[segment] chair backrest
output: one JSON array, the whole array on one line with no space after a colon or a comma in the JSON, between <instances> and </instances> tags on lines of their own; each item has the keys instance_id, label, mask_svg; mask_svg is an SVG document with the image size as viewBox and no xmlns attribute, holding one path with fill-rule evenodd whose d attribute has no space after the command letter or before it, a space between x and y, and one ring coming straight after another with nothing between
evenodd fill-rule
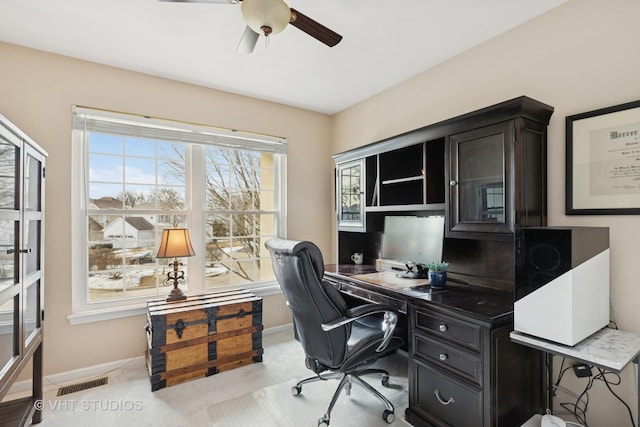
<instances>
[{"instance_id":1,"label":"chair backrest","mask_svg":"<svg viewBox=\"0 0 640 427\"><path fill-rule=\"evenodd\" d=\"M272 257L274 273L292 312L299 339L308 358L313 359L328 368L337 368L343 363L351 327L347 325L326 332L322 330L321 324L331 322L343 316L348 308L347 304L335 288L323 280L324 268L322 255L318 247L311 242L287 240L279 238L271 238L265 244Z\"/></svg>"}]
</instances>

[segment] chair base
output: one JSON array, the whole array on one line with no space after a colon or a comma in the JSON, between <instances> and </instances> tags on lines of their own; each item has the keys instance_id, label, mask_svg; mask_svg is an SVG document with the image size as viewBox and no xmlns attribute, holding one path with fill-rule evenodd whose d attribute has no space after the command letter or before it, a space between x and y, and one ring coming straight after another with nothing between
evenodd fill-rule
<instances>
[{"instance_id":1,"label":"chair base","mask_svg":"<svg viewBox=\"0 0 640 427\"><path fill-rule=\"evenodd\" d=\"M303 384L334 379L340 379L340 383L334 393L327 409L323 417L318 420L318 426L328 426L330 421L330 414L341 393L344 388L346 395L350 395L352 384L356 383L377 397L385 404L386 408L383 412L382 417L388 424L394 421L394 406L388 399L372 386L361 378L362 375L377 374L382 374L382 385L387 387L389 383L389 375L386 370L380 369L370 368L366 369L351 371L346 373L331 371L322 372L315 376L304 379L298 382L292 389L292 394L297 395L301 393Z\"/></svg>"}]
</instances>

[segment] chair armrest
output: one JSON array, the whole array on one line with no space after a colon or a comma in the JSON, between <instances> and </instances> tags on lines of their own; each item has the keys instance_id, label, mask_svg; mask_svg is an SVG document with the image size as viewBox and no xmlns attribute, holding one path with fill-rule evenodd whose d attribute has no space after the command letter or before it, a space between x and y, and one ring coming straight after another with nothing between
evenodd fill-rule
<instances>
[{"instance_id":1,"label":"chair armrest","mask_svg":"<svg viewBox=\"0 0 640 427\"><path fill-rule=\"evenodd\" d=\"M383 304L373 303L371 304L366 304L349 308L346 313L350 317L355 317L359 318L378 313L385 313L389 312L398 314L398 310L394 307L387 304Z\"/></svg>"},{"instance_id":2,"label":"chair armrest","mask_svg":"<svg viewBox=\"0 0 640 427\"><path fill-rule=\"evenodd\" d=\"M338 327L343 326L356 320L375 314L383 313L384 317L381 325L381 329L384 333L382 342L376 350L378 352L383 351L388 345L393 335L393 333L397 323L397 310L392 306L384 304L366 304L349 309L346 313L347 317L342 317L332 322L321 325L323 331L330 331Z\"/></svg>"},{"instance_id":3,"label":"chair armrest","mask_svg":"<svg viewBox=\"0 0 640 427\"><path fill-rule=\"evenodd\" d=\"M346 313L346 317L341 317L330 323L325 323L321 325L323 331L329 331L352 322L359 319L373 314L386 313L391 313L395 314L397 310L391 306L383 304L366 304L349 309Z\"/></svg>"}]
</instances>

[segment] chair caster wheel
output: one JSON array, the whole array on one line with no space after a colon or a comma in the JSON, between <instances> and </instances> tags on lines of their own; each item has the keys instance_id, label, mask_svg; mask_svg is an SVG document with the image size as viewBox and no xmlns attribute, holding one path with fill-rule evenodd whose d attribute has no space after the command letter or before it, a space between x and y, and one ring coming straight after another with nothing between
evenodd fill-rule
<instances>
[{"instance_id":1,"label":"chair caster wheel","mask_svg":"<svg viewBox=\"0 0 640 427\"><path fill-rule=\"evenodd\" d=\"M389 424L390 424L394 421L395 417L394 412L389 410L385 410L382 415L382 419Z\"/></svg>"},{"instance_id":2,"label":"chair caster wheel","mask_svg":"<svg viewBox=\"0 0 640 427\"><path fill-rule=\"evenodd\" d=\"M317 426L320 427L328 427L329 425L329 420L323 417L318 419L318 423Z\"/></svg>"},{"instance_id":3,"label":"chair caster wheel","mask_svg":"<svg viewBox=\"0 0 640 427\"><path fill-rule=\"evenodd\" d=\"M386 374L382 376L382 383L381 381L382 386L387 387L389 386L389 375L386 375Z\"/></svg>"},{"instance_id":4,"label":"chair caster wheel","mask_svg":"<svg viewBox=\"0 0 640 427\"><path fill-rule=\"evenodd\" d=\"M291 388L291 392L293 396L297 396L301 393L302 389L302 387L300 386L294 386Z\"/></svg>"}]
</instances>

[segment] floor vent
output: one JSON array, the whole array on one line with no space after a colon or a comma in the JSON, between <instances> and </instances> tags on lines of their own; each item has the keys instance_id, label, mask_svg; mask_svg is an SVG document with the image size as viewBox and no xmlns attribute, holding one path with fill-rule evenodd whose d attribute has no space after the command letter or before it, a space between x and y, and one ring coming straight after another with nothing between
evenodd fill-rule
<instances>
[{"instance_id":1,"label":"floor vent","mask_svg":"<svg viewBox=\"0 0 640 427\"><path fill-rule=\"evenodd\" d=\"M108 377L105 377L72 385L59 388L57 392L57 396L60 396L80 391L105 385L108 383Z\"/></svg>"}]
</instances>

